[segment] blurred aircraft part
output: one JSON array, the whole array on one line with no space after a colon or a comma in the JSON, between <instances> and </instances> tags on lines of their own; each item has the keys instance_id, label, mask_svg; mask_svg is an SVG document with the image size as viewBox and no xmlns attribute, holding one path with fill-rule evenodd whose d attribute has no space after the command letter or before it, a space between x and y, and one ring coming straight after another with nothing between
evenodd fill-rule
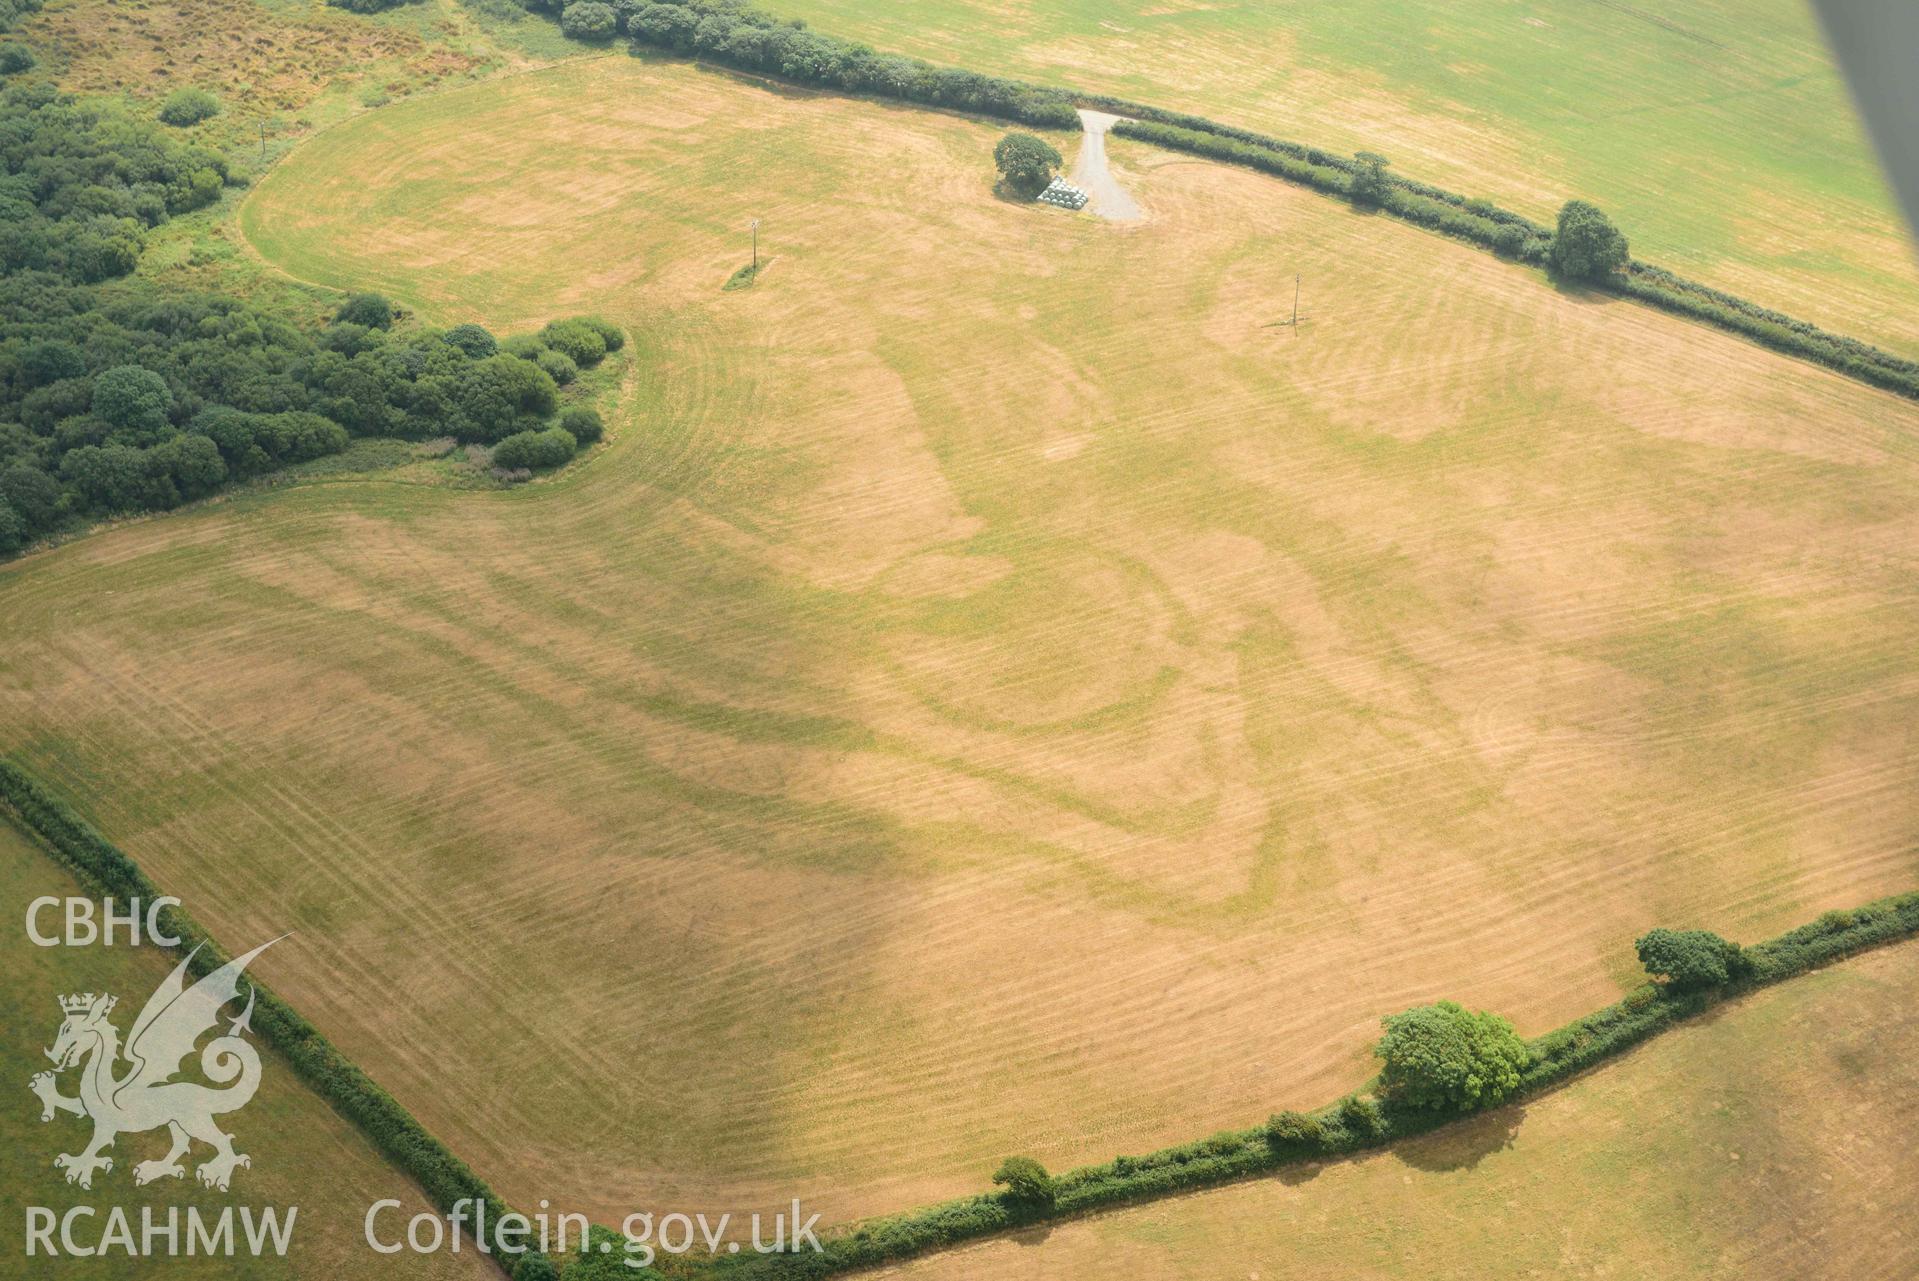
<instances>
[{"instance_id":1,"label":"blurred aircraft part","mask_svg":"<svg viewBox=\"0 0 1919 1281\"><path fill-rule=\"evenodd\" d=\"M1857 104L1911 227L1919 236L1919 0L1814 0L1828 39L1837 54Z\"/></svg>"}]
</instances>

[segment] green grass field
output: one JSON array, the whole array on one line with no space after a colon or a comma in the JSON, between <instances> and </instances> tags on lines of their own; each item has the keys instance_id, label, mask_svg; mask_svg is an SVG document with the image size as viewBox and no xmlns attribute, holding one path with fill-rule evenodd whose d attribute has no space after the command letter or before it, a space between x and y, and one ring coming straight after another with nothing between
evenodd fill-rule
<instances>
[{"instance_id":1,"label":"green grass field","mask_svg":"<svg viewBox=\"0 0 1919 1281\"><path fill-rule=\"evenodd\" d=\"M1919 945L1908 943L1756 995L1673 1033L1552 1095L1381 1154L1053 1227L1043 1237L994 1242L874 1275L913 1281L984 1277L1070 1281L1107 1277L1308 1279L1329 1276L1493 1281L1532 1277L1904 1277L1919 1272L1919 1244L1909 1224L1919 1158L1905 1138L1919 1122L1919 1015L1909 997L1919 981Z\"/></svg>"},{"instance_id":2,"label":"green grass field","mask_svg":"<svg viewBox=\"0 0 1919 1281\"><path fill-rule=\"evenodd\" d=\"M165 1132L121 1135L111 1150L114 1170L96 1175L90 1191L67 1185L52 1163L55 1154L81 1151L92 1129L87 1121L63 1113L43 1125L40 1102L27 1090L30 1077L50 1067L41 1050L53 1044L63 1016L57 999L79 992L111 992L120 999L112 1020L125 1035L146 999L178 960L154 947L129 948L122 930L116 947L41 948L30 944L21 923L30 900L86 894L77 883L6 821L0 821L0 896L12 917L0 938L6 983L0 987L0 1008L9 1035L0 1051L0 1076L11 1098L0 1114L0 1196L9 1211L0 1239L8 1277L41 1281L165 1275L196 1281L354 1276L491 1281L500 1274L468 1249L462 1254L378 1256L362 1243L362 1222L370 1204L391 1197L404 1205L379 1220L383 1230L427 1208L420 1191L373 1150L363 1136L306 1089L284 1061L264 1050L260 1091L246 1107L219 1120L254 1164L238 1170L227 1194L201 1188L191 1175L135 1188L130 1171L138 1161L161 1158L168 1148ZM286 1257L129 1259L117 1250L108 1258L25 1257L24 1207L41 1206L62 1215L75 1206L92 1206L99 1216L76 1224L81 1243L97 1243L109 1206L125 1207L138 1234L140 1207L194 1207L212 1217L228 1206L298 1208ZM76 1094L76 1071L59 1078L63 1095ZM56 908L41 920L43 930L56 930ZM259 962L272 979L276 955ZM189 1161L204 1160L209 1150L196 1146Z\"/></svg>"},{"instance_id":3,"label":"green grass field","mask_svg":"<svg viewBox=\"0 0 1919 1281\"><path fill-rule=\"evenodd\" d=\"M1616 997L1648 925L1697 923L1749 938L1913 883L1918 408L1670 316L1551 289L1537 273L1267 179L1115 141L1115 163L1152 217L1127 229L995 199L988 157L999 130L955 117L758 87L679 63L614 56L400 102L318 134L257 187L239 223L265 261L318 284L381 288L438 323L477 318L503 332L591 309L631 328L636 369L608 447L546 484L485 494L343 478L130 524L1 569L0 735L226 940L300 929L308 960L275 985L512 1202L550 1198L613 1219L639 1206L743 1210L801 1194L833 1221L976 1189L1013 1149L1059 1165L1149 1148L1336 1095L1363 1080L1379 1014L1442 995L1505 1011L1531 1033ZM752 289L725 292L757 216L770 265ZM1307 280L1304 326L1282 329L1296 272Z\"/></svg>"},{"instance_id":4,"label":"green grass field","mask_svg":"<svg viewBox=\"0 0 1919 1281\"><path fill-rule=\"evenodd\" d=\"M1484 195L1545 221L1571 195L1599 201L1629 234L1636 255L1837 330L1919 355L1919 264L1805 0L1701 0L1683 5L1586 0L1344 0L1339 4L1238 0L1222 3L1086 0L770 0L766 7L829 31L954 65L1117 94L1335 150L1384 152L1403 172L1472 195Z\"/></svg>"}]
</instances>

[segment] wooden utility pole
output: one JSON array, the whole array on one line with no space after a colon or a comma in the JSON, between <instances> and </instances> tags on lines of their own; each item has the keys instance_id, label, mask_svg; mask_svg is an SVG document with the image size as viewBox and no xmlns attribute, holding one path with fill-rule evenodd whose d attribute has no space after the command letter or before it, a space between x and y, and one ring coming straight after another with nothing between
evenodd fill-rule
<instances>
[{"instance_id":1,"label":"wooden utility pole","mask_svg":"<svg viewBox=\"0 0 1919 1281\"><path fill-rule=\"evenodd\" d=\"M264 118L259 121L260 139L260 159L263 164L266 159L267 122Z\"/></svg>"},{"instance_id":2,"label":"wooden utility pole","mask_svg":"<svg viewBox=\"0 0 1919 1281\"><path fill-rule=\"evenodd\" d=\"M1295 298L1291 325L1296 328L1298 320L1298 309L1300 289L1300 276L1296 274L1295 281Z\"/></svg>"},{"instance_id":3,"label":"wooden utility pole","mask_svg":"<svg viewBox=\"0 0 1919 1281\"><path fill-rule=\"evenodd\" d=\"M755 280L757 276L758 261L757 254L757 233L760 223L759 218L754 218L751 223L753 241L752 260L752 270Z\"/></svg>"}]
</instances>

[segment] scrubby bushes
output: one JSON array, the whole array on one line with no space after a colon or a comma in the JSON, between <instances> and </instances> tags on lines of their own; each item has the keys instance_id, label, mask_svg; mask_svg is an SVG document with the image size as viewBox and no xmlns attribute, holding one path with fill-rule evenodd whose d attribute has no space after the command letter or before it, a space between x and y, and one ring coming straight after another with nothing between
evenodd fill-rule
<instances>
[{"instance_id":1,"label":"scrubby bushes","mask_svg":"<svg viewBox=\"0 0 1919 1281\"><path fill-rule=\"evenodd\" d=\"M575 381L580 374L579 365L562 352L548 348L537 353L533 362L559 386L565 386Z\"/></svg>"},{"instance_id":2,"label":"scrubby bushes","mask_svg":"<svg viewBox=\"0 0 1919 1281\"><path fill-rule=\"evenodd\" d=\"M13 84L0 97L0 275L8 276L13 311L35 304L40 274L65 282L94 283L131 272L147 230L178 214L216 200L230 175L225 159L200 147L183 145L147 124L108 114L104 108L83 107L42 81Z\"/></svg>"},{"instance_id":3,"label":"scrubby bushes","mask_svg":"<svg viewBox=\"0 0 1919 1281\"><path fill-rule=\"evenodd\" d=\"M0 90L0 556L90 519L173 508L231 482L343 450L351 436L444 437L481 445L548 429L560 407L558 384L624 343L619 329L596 317L559 321L517 346L529 359L501 356L494 337L478 326L395 332L397 309L378 293L351 294L318 332L232 298L182 292L135 278L96 288L134 270L147 230L218 198L230 178L225 161L210 151L182 144L151 122L81 105L41 81Z\"/></svg>"},{"instance_id":4,"label":"scrubby bushes","mask_svg":"<svg viewBox=\"0 0 1919 1281\"><path fill-rule=\"evenodd\" d=\"M481 359L494 354L498 351L498 343L492 334L480 325L472 323L465 323L452 328L443 336L443 340L473 359Z\"/></svg>"},{"instance_id":5,"label":"scrubby bushes","mask_svg":"<svg viewBox=\"0 0 1919 1281\"><path fill-rule=\"evenodd\" d=\"M158 112L158 119L163 123L177 127L187 127L201 122L218 114L220 110L218 99L209 92L194 88L180 88L167 95Z\"/></svg>"},{"instance_id":6,"label":"scrubby bushes","mask_svg":"<svg viewBox=\"0 0 1919 1281\"><path fill-rule=\"evenodd\" d=\"M32 51L27 45L11 41L0 44L0 75L11 75L30 70L35 66L37 61Z\"/></svg>"},{"instance_id":7,"label":"scrubby bushes","mask_svg":"<svg viewBox=\"0 0 1919 1281\"><path fill-rule=\"evenodd\" d=\"M283 466L341 452L350 441L345 427L314 413L299 411L268 414L249 413L226 406L215 406L197 415L187 430L212 441L233 477L255 476Z\"/></svg>"},{"instance_id":8,"label":"scrubby bushes","mask_svg":"<svg viewBox=\"0 0 1919 1281\"><path fill-rule=\"evenodd\" d=\"M1338 1106L1338 1119L1349 1135L1362 1142L1371 1142L1385 1137L1389 1131L1388 1120L1375 1099L1356 1094L1343 1097Z\"/></svg>"},{"instance_id":9,"label":"scrubby bushes","mask_svg":"<svg viewBox=\"0 0 1919 1281\"><path fill-rule=\"evenodd\" d=\"M86 288L41 280L0 302L0 375L0 510L5 510L6 553L71 523L122 513L168 509L212 492L218 485L343 450L353 435L491 443L522 433L546 431L561 408L558 386L540 364L570 366L568 359L534 339L541 363L497 353L476 359L492 340L477 328L455 343L429 329L400 334L339 321L314 336L227 298L161 294L141 286L103 307ZM552 466L558 441L548 437L531 466ZM599 438L598 419L573 419L584 435ZM366 300L355 300L342 314L362 314ZM583 330L604 347L597 328Z\"/></svg>"},{"instance_id":10,"label":"scrubby bushes","mask_svg":"<svg viewBox=\"0 0 1919 1281\"><path fill-rule=\"evenodd\" d=\"M594 43L609 41L617 32L618 24L614 8L597 0L577 0L566 5L561 15L560 24L562 32L571 38Z\"/></svg>"},{"instance_id":11,"label":"scrubby bushes","mask_svg":"<svg viewBox=\"0 0 1919 1281\"><path fill-rule=\"evenodd\" d=\"M562 411L558 425L574 438L582 448L601 439L604 433L604 424L598 412L589 407L575 406Z\"/></svg>"},{"instance_id":12,"label":"scrubby bushes","mask_svg":"<svg viewBox=\"0 0 1919 1281\"><path fill-rule=\"evenodd\" d=\"M576 438L562 428L555 427L541 430L522 432L505 438L493 449L492 462L497 467L510 470L518 469L541 470L562 465L574 456L577 446Z\"/></svg>"},{"instance_id":13,"label":"scrubby bushes","mask_svg":"<svg viewBox=\"0 0 1919 1281\"><path fill-rule=\"evenodd\" d=\"M377 293L362 292L349 295L336 312L334 320L335 324L355 326L365 329L390 330L395 317L395 309L389 300Z\"/></svg>"},{"instance_id":14,"label":"scrubby bushes","mask_svg":"<svg viewBox=\"0 0 1919 1281\"><path fill-rule=\"evenodd\" d=\"M1319 1150L1323 1139L1323 1125L1316 1116L1295 1111L1287 1111L1271 1116L1264 1131L1268 1144L1284 1153L1295 1155Z\"/></svg>"},{"instance_id":15,"label":"scrubby bushes","mask_svg":"<svg viewBox=\"0 0 1919 1281\"><path fill-rule=\"evenodd\" d=\"M558 1281L559 1274L548 1256L538 1251L530 1251L520 1257L512 1268L511 1274L512 1281ZM613 1252L608 1251L609 1258Z\"/></svg>"},{"instance_id":16,"label":"scrubby bushes","mask_svg":"<svg viewBox=\"0 0 1919 1281\"><path fill-rule=\"evenodd\" d=\"M540 333L540 339L548 347L566 356L581 368L589 368L598 364L608 352L605 334L597 324L582 317L548 324Z\"/></svg>"},{"instance_id":17,"label":"scrubby bushes","mask_svg":"<svg viewBox=\"0 0 1919 1281\"><path fill-rule=\"evenodd\" d=\"M607 353L616 353L624 347L625 337L623 331L603 318L595 315L588 315L575 318L575 323L592 328L600 337Z\"/></svg>"}]
</instances>

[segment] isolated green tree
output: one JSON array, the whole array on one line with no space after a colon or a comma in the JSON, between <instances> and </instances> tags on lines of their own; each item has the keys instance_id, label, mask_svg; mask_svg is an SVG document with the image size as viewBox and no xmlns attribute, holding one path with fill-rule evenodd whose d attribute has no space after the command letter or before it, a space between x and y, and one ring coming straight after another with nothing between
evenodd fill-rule
<instances>
[{"instance_id":1,"label":"isolated green tree","mask_svg":"<svg viewBox=\"0 0 1919 1281\"><path fill-rule=\"evenodd\" d=\"M1030 134L1013 132L1005 135L997 145L994 152L995 165L1006 186L1014 192L1031 199L1045 189L1062 163L1062 157L1056 149L1042 139Z\"/></svg>"},{"instance_id":2,"label":"isolated green tree","mask_svg":"<svg viewBox=\"0 0 1919 1281\"><path fill-rule=\"evenodd\" d=\"M1747 967L1741 947L1711 932L1700 930L1677 931L1657 927L1636 941L1636 951L1641 962L1652 977L1675 991L1690 991L1720 986L1745 973Z\"/></svg>"},{"instance_id":3,"label":"isolated green tree","mask_svg":"<svg viewBox=\"0 0 1919 1281\"><path fill-rule=\"evenodd\" d=\"M36 57L28 46L15 42L0 43L0 75L10 75L32 69L36 64Z\"/></svg>"},{"instance_id":4,"label":"isolated green tree","mask_svg":"<svg viewBox=\"0 0 1919 1281\"><path fill-rule=\"evenodd\" d=\"M1627 239L1597 206L1583 200L1570 200L1563 206L1558 216L1556 232L1548 258L1555 273L1567 279L1597 281L1625 268L1630 258Z\"/></svg>"},{"instance_id":5,"label":"isolated green tree","mask_svg":"<svg viewBox=\"0 0 1919 1281\"><path fill-rule=\"evenodd\" d=\"M1050 1206L1056 1197L1052 1178L1038 1161L1030 1157L1014 1156L1006 1159L992 1177L993 1184L1005 1186L1012 1197L1022 1202L1039 1206Z\"/></svg>"},{"instance_id":6,"label":"isolated green tree","mask_svg":"<svg viewBox=\"0 0 1919 1281\"><path fill-rule=\"evenodd\" d=\"M1383 156L1370 152L1360 152L1355 155L1356 166L1351 179L1350 194L1355 203L1371 207L1383 206L1389 200L1391 185L1386 170L1390 162Z\"/></svg>"},{"instance_id":7,"label":"isolated green tree","mask_svg":"<svg viewBox=\"0 0 1919 1281\"><path fill-rule=\"evenodd\" d=\"M139 366L123 365L107 369L93 381L91 412L125 438L124 443L150 444L167 429L173 397L166 380L157 373Z\"/></svg>"},{"instance_id":8,"label":"isolated green tree","mask_svg":"<svg viewBox=\"0 0 1919 1281\"><path fill-rule=\"evenodd\" d=\"M580 372L578 364L563 352L549 348L539 353L534 360L535 365L548 374L557 385L564 386L576 380Z\"/></svg>"},{"instance_id":9,"label":"isolated green tree","mask_svg":"<svg viewBox=\"0 0 1919 1281\"><path fill-rule=\"evenodd\" d=\"M1508 1021L1488 1012L1471 1013L1456 1003L1448 1001L1420 1007L1383 1019L1385 1033L1375 1051L1384 1062L1381 1078L1382 1092L1393 1101L1415 1107L1464 1112L1494 1104L1515 1090L1531 1054Z\"/></svg>"}]
</instances>

